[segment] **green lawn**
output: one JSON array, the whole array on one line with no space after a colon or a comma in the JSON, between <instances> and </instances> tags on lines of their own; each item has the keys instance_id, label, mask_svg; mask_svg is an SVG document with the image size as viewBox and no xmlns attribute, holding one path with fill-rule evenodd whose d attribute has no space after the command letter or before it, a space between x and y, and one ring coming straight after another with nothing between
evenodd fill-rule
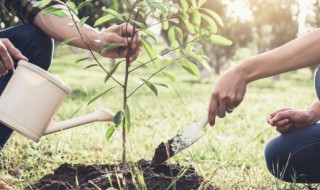
<instances>
[{"instance_id":1,"label":"green lawn","mask_svg":"<svg viewBox=\"0 0 320 190\"><path fill-rule=\"evenodd\" d=\"M281 107L289 107L306 108L316 100L310 70L305 69L282 75L280 82L274 82L271 77L249 85L244 102L230 115L223 119L219 119L214 128L207 128L206 135L193 146L174 157L170 162L178 162L184 165L193 165L197 171L222 189L302 189L306 186L279 182L268 173L264 161L264 146L271 137L278 133L266 123L267 114ZM206 111L211 92L217 79L216 75L209 80L199 82L198 78L193 77L180 68L176 67L166 70L177 77L176 83L172 83L161 75L153 80L167 83L171 87L168 89L159 87L159 97L155 96L150 90L145 87L139 92L129 99L131 113L132 129L128 136L128 159L135 161L142 159L151 159L157 145L161 142L169 139L180 130L194 122L200 120ZM63 163L82 163L86 164L99 163L114 163L120 161L122 156L121 141L121 130L117 130L108 142L105 138L105 132L111 124L101 123L95 123L43 137L39 143L35 143L20 135L15 133L8 143L0 160L0 177L21 188L38 180ZM82 70L85 66L95 62L85 61L75 65L75 60L84 57L83 53L74 55L70 53L68 49L63 48L58 51L58 57L54 59L50 72L56 74L62 79L73 89L73 93L69 96L54 119L63 120L71 116L73 112L83 105L77 115L89 113L99 106L109 108L115 112L121 109L122 101L121 89L118 88L87 107L86 104L95 94L116 85L109 80L107 84L103 83L104 73L97 68ZM134 73L135 76L149 76L152 71L152 66ZM122 80L123 67L116 75L117 79ZM109 65L109 60L100 58L105 67ZM137 84L132 80L130 84L130 92Z\"/></svg>"}]
</instances>

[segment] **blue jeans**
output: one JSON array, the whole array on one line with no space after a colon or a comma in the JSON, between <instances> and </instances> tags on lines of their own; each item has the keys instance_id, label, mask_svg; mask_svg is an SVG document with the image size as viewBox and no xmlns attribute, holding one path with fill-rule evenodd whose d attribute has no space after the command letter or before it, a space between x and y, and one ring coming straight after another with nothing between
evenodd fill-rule
<instances>
[{"instance_id":1,"label":"blue jeans","mask_svg":"<svg viewBox=\"0 0 320 190\"><path fill-rule=\"evenodd\" d=\"M265 157L267 166L272 175L278 178L288 182L305 183L320 183L320 124L316 124L309 127L295 130L289 133L284 135L280 135L270 140L265 149ZM320 69L318 68L315 75L315 89L318 97L320 100Z\"/></svg>"},{"instance_id":2,"label":"blue jeans","mask_svg":"<svg viewBox=\"0 0 320 190\"><path fill-rule=\"evenodd\" d=\"M53 42L51 38L50 38L38 28L33 25L22 25L6 29L0 31L0 38L5 38L9 39L14 46L22 52L22 54L28 58L30 63L32 63L46 70L48 70L51 63L52 58L53 46ZM0 124L0 151L4 146L11 135L13 131L9 128L2 124ZM5 76L0 78L0 95L1 95L7 84L12 75L12 71L8 71L10 72ZM17 66L17 60L13 59L15 63L15 66Z\"/></svg>"}]
</instances>

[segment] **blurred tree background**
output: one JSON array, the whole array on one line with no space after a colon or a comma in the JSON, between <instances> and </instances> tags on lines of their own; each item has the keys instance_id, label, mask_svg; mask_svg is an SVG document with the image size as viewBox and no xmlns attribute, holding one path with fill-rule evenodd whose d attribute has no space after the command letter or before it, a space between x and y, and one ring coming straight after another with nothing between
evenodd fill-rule
<instances>
[{"instance_id":1,"label":"blurred tree background","mask_svg":"<svg viewBox=\"0 0 320 190\"><path fill-rule=\"evenodd\" d=\"M220 74L221 70L229 67L240 59L278 47L304 33L320 26L320 0L270 0L266 1L262 0L208 0L205 5L208 9L213 10L220 15L224 23L224 27L219 26L219 33L233 41L232 45L226 47L215 45L207 41L200 42L209 59L208 62L213 69L213 74ZM125 11L122 5L123 1L113 0L93 0L91 4L81 9L79 13L79 17L89 17L86 23L93 26L96 19L105 14L102 10L105 8L111 8L121 12ZM6 9L0 8L0 29L6 28L20 23L18 19L8 13ZM210 76L210 73L206 73L203 68L202 77ZM84 0L73 0L78 5ZM205 26L208 19L201 19L205 20L201 25ZM307 11L302 11L303 7L307 7ZM167 41L167 37L163 35L164 41ZM303 19L299 19L301 15L305 15ZM312 67L311 69L312 73L316 67ZM99 27L108 27L108 25L103 25ZM183 32L187 37L187 30ZM302 27L305 31L300 31ZM169 23L174 25L174 22Z\"/></svg>"}]
</instances>

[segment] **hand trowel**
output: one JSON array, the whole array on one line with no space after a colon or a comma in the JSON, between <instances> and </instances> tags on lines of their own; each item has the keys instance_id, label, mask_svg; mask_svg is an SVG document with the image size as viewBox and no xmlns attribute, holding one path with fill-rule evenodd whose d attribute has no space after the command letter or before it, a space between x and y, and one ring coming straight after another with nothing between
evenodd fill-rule
<instances>
[{"instance_id":1,"label":"hand trowel","mask_svg":"<svg viewBox=\"0 0 320 190\"><path fill-rule=\"evenodd\" d=\"M206 115L201 121L198 125L194 123L190 126L184 129L178 134L171 139L166 142L166 143L162 142L156 149L151 164L153 166L158 165L164 162L168 159L179 153L181 151L185 149L190 146L198 140L204 135L204 127L207 125L208 121L208 116Z\"/></svg>"}]
</instances>

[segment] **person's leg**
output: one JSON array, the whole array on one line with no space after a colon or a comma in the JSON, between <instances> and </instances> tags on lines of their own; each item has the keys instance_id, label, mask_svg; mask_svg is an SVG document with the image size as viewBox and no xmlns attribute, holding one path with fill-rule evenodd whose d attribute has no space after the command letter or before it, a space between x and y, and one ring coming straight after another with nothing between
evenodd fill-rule
<instances>
[{"instance_id":1,"label":"person's leg","mask_svg":"<svg viewBox=\"0 0 320 190\"><path fill-rule=\"evenodd\" d=\"M22 52L22 54L26 56L29 60L29 62L34 64L46 70L48 70L52 60L53 42L51 38L50 38L44 33L34 25L21 25L14 27L10 28L0 31L0 38L5 38L9 39L14 46ZM11 135L12 134L12 130L4 125L0 123L0 151L4 146ZM0 96L12 75L12 70L5 76L0 78ZM16 66L18 60L14 60Z\"/></svg>"},{"instance_id":2,"label":"person's leg","mask_svg":"<svg viewBox=\"0 0 320 190\"><path fill-rule=\"evenodd\" d=\"M265 157L268 169L274 176L285 181L292 182L299 182L320 183L320 124L315 125L301 129L297 129L287 134L276 137L271 140L266 146L265 153Z\"/></svg>"},{"instance_id":3,"label":"person's leg","mask_svg":"<svg viewBox=\"0 0 320 190\"><path fill-rule=\"evenodd\" d=\"M320 183L320 124L315 124L315 125L305 128L295 130L287 134L276 137L271 140L266 146L265 153L265 157L268 169L274 176L285 181L292 182L299 182ZM320 97L320 70L318 69L315 75L315 91L319 99Z\"/></svg>"}]
</instances>

